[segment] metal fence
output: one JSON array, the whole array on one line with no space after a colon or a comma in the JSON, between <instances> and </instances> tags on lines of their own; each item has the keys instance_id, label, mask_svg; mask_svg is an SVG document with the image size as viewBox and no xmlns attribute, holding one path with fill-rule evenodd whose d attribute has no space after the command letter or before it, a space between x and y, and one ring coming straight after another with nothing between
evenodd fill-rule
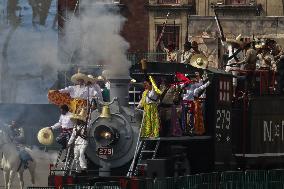
<instances>
[{"instance_id":1,"label":"metal fence","mask_svg":"<svg viewBox=\"0 0 284 189\"><path fill-rule=\"evenodd\" d=\"M160 178L152 179L140 179L134 178L130 180L127 185L123 185L119 182L98 182L93 186L65 186L62 188L71 189L133 189L170 189L284 189L284 169L268 170L249 170L244 172L240 171L232 171L207 173L177 177ZM31 189L45 189L52 188L54 187L28 187Z\"/></svg>"},{"instance_id":2,"label":"metal fence","mask_svg":"<svg viewBox=\"0 0 284 189\"><path fill-rule=\"evenodd\" d=\"M132 64L136 64L142 60L140 59L145 59L150 62L157 61L161 62L165 62L166 60L166 55L167 57L166 53L152 52L147 52L143 53L129 53L127 54L127 58Z\"/></svg>"}]
</instances>

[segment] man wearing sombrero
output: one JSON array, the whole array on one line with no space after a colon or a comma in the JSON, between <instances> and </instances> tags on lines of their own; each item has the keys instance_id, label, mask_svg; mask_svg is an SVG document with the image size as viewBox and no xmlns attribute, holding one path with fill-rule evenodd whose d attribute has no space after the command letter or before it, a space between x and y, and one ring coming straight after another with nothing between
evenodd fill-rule
<instances>
[{"instance_id":1,"label":"man wearing sombrero","mask_svg":"<svg viewBox=\"0 0 284 189\"><path fill-rule=\"evenodd\" d=\"M89 97L92 98L96 97L97 98L101 100L103 100L102 93L100 86L97 84L97 80L94 76L90 75L86 76L88 77L88 82L87 80L86 86L89 87Z\"/></svg>"},{"instance_id":2,"label":"man wearing sombrero","mask_svg":"<svg viewBox=\"0 0 284 189\"><path fill-rule=\"evenodd\" d=\"M233 77L233 90L234 90L233 94L235 95L235 93L237 85L237 78L239 67L237 64L243 57L244 56L242 51L240 51L236 54L235 54L241 47L242 43L241 38L241 34L237 36L236 39L228 39L227 37L226 42L227 46L228 56L231 57L227 62L225 69L226 72L230 72L236 77Z\"/></svg>"},{"instance_id":3,"label":"man wearing sombrero","mask_svg":"<svg viewBox=\"0 0 284 189\"><path fill-rule=\"evenodd\" d=\"M190 60L193 54L190 50L191 50L191 43L187 41L186 41L184 45L184 49L181 54L181 63L188 63L186 64L190 63Z\"/></svg>"},{"instance_id":4,"label":"man wearing sombrero","mask_svg":"<svg viewBox=\"0 0 284 189\"><path fill-rule=\"evenodd\" d=\"M87 103L86 101L88 98L88 90L86 86L85 85L89 80L87 76L79 71L71 77L71 81L77 85L71 86L69 86L63 89L60 89L59 92L62 93L68 93L71 97L72 99L69 105L70 109L72 113L77 113L78 110L83 107L86 107Z\"/></svg>"},{"instance_id":5,"label":"man wearing sombrero","mask_svg":"<svg viewBox=\"0 0 284 189\"><path fill-rule=\"evenodd\" d=\"M87 121L87 111L84 109L82 109L79 114L74 114L71 116L71 120L75 123L72 134L69 141L68 142L68 146L72 146L70 145L74 144L74 161L77 173L78 172L81 170L81 171L85 171L87 168L87 162L85 158L85 152L88 144L87 137L87 125L86 127Z\"/></svg>"}]
</instances>

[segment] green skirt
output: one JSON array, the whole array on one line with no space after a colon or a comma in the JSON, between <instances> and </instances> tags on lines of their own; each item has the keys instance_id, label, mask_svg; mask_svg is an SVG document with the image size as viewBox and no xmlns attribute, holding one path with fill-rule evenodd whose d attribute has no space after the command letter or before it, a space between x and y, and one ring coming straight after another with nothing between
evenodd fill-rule
<instances>
[{"instance_id":1,"label":"green skirt","mask_svg":"<svg viewBox=\"0 0 284 189\"><path fill-rule=\"evenodd\" d=\"M145 104L144 107L144 112L142 121L141 136L142 137L159 137L159 133L160 121L158 112L158 108L157 104Z\"/></svg>"}]
</instances>

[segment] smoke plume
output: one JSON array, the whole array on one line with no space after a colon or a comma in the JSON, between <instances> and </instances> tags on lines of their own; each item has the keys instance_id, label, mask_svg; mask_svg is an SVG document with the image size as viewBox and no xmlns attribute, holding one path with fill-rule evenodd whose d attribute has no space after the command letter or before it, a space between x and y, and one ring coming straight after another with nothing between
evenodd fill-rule
<instances>
[{"instance_id":1,"label":"smoke plume","mask_svg":"<svg viewBox=\"0 0 284 189\"><path fill-rule=\"evenodd\" d=\"M102 64L113 73L117 75L129 75L128 71L129 69L130 63L127 59L126 52L130 45L121 37L120 32L125 21L125 18L118 14L119 8L114 5L108 4L104 4L99 1L89 0L81 2L79 9L80 11L80 16L78 17L73 16L70 22L67 23L65 39L65 47L72 51L79 51L80 57L78 64L91 65Z\"/></svg>"}]
</instances>

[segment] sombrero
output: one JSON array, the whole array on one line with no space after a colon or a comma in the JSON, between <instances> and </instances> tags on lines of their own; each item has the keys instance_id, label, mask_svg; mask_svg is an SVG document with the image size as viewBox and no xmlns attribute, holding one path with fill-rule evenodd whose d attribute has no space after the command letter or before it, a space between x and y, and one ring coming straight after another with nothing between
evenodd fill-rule
<instances>
[{"instance_id":1,"label":"sombrero","mask_svg":"<svg viewBox=\"0 0 284 189\"><path fill-rule=\"evenodd\" d=\"M190 65L194 66L193 67L205 69L207 67L208 63L208 59L202 54L196 54L195 56L194 54L190 60Z\"/></svg>"},{"instance_id":2,"label":"sombrero","mask_svg":"<svg viewBox=\"0 0 284 189\"><path fill-rule=\"evenodd\" d=\"M264 45L260 44L256 44L255 47L256 49L260 49L264 47Z\"/></svg>"},{"instance_id":3,"label":"sombrero","mask_svg":"<svg viewBox=\"0 0 284 189\"><path fill-rule=\"evenodd\" d=\"M75 84L79 84L78 80L82 80L86 83L88 80L88 76L82 73L81 74L79 69L78 68L78 73L74 74L71 78L71 81Z\"/></svg>"},{"instance_id":4,"label":"sombrero","mask_svg":"<svg viewBox=\"0 0 284 189\"><path fill-rule=\"evenodd\" d=\"M98 76L97 79L99 81L105 81L104 77L102 76Z\"/></svg>"},{"instance_id":5,"label":"sombrero","mask_svg":"<svg viewBox=\"0 0 284 189\"><path fill-rule=\"evenodd\" d=\"M97 80L94 76L90 75L87 75L87 82L91 82L92 84L96 82Z\"/></svg>"},{"instance_id":6,"label":"sombrero","mask_svg":"<svg viewBox=\"0 0 284 189\"><path fill-rule=\"evenodd\" d=\"M46 127L44 128L43 128L39 131L37 136L39 143L43 144L44 145L51 145L53 143L54 137L53 133L51 129L47 127Z\"/></svg>"},{"instance_id":7,"label":"sombrero","mask_svg":"<svg viewBox=\"0 0 284 189\"><path fill-rule=\"evenodd\" d=\"M244 42L241 41L241 36L242 38L241 34L237 36L236 39L233 39L227 38L226 41L228 43L240 45Z\"/></svg>"},{"instance_id":8,"label":"sombrero","mask_svg":"<svg viewBox=\"0 0 284 189\"><path fill-rule=\"evenodd\" d=\"M101 75L105 78L109 78L111 74L110 70L103 70Z\"/></svg>"},{"instance_id":9,"label":"sombrero","mask_svg":"<svg viewBox=\"0 0 284 189\"><path fill-rule=\"evenodd\" d=\"M73 121L80 120L84 122L86 122L87 114L86 110L83 108L80 112L79 114L73 114L70 119Z\"/></svg>"}]
</instances>

